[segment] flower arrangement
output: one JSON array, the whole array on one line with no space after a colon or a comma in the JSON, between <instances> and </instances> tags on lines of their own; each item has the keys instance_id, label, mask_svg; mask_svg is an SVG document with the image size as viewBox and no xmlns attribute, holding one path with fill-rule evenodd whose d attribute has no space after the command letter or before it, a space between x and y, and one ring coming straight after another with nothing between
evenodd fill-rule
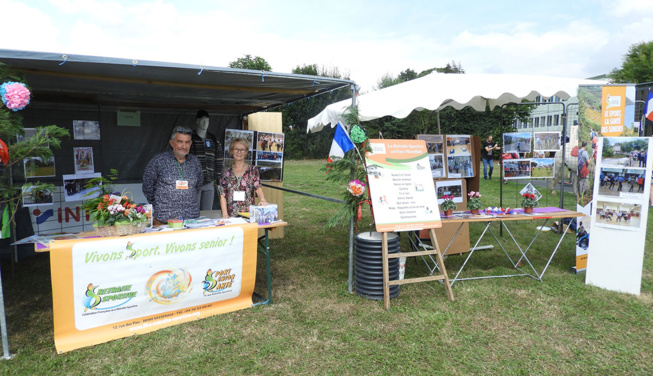
<instances>
[{"instance_id":1,"label":"flower arrangement","mask_svg":"<svg viewBox=\"0 0 653 376\"><path fill-rule=\"evenodd\" d=\"M24 109L30 102L30 92L27 88L23 83L9 81L0 85L0 95L4 104L9 109L16 111Z\"/></svg>"},{"instance_id":2,"label":"flower arrangement","mask_svg":"<svg viewBox=\"0 0 653 376\"><path fill-rule=\"evenodd\" d=\"M467 208L471 210L480 210L483 206L481 205L483 205L480 199L483 196L479 193L481 192L470 191L468 194Z\"/></svg>"},{"instance_id":3,"label":"flower arrangement","mask_svg":"<svg viewBox=\"0 0 653 376\"><path fill-rule=\"evenodd\" d=\"M89 206L94 205L89 209L86 202L84 206L90 214L91 219L96 221L97 227L120 225L129 225L138 226L142 223L150 222L145 213L146 211L144 207L136 204L123 194L117 192L110 195L106 194L90 201Z\"/></svg>"},{"instance_id":4,"label":"flower arrangement","mask_svg":"<svg viewBox=\"0 0 653 376\"><path fill-rule=\"evenodd\" d=\"M529 193L525 193L521 196L523 197L521 204L522 208L529 207L535 207L538 205L536 197L536 195Z\"/></svg>"},{"instance_id":5,"label":"flower arrangement","mask_svg":"<svg viewBox=\"0 0 653 376\"><path fill-rule=\"evenodd\" d=\"M141 205L134 203L125 193L113 192L112 182L117 179L117 170L112 169L107 178L103 177L91 179L85 186L86 189L93 189L88 195L93 195L99 190L100 192L98 196L93 198L87 199L82 206L90 216L90 219L97 222L93 225L97 228L113 226L130 225L137 227L143 226L150 221L146 214L146 209Z\"/></svg>"},{"instance_id":6,"label":"flower arrangement","mask_svg":"<svg viewBox=\"0 0 653 376\"><path fill-rule=\"evenodd\" d=\"M359 197L363 195L365 193L364 189L366 185L357 179L354 180L351 180L348 185L347 190L351 195L355 197Z\"/></svg>"},{"instance_id":7,"label":"flower arrangement","mask_svg":"<svg viewBox=\"0 0 653 376\"><path fill-rule=\"evenodd\" d=\"M443 195L441 198L443 199L443 203L440 205L441 209L445 212L449 210L453 210L457 208L457 205L453 202L454 196L452 195Z\"/></svg>"}]
</instances>

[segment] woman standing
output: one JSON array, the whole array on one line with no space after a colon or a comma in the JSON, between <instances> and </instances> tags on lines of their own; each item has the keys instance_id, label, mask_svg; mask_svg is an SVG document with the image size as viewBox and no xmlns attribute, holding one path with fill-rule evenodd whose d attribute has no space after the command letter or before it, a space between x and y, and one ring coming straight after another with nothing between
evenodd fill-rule
<instances>
[{"instance_id":1,"label":"woman standing","mask_svg":"<svg viewBox=\"0 0 653 376\"><path fill-rule=\"evenodd\" d=\"M229 145L229 151L233 155L234 161L233 165L223 172L219 187L220 195L220 204L223 218L235 217L240 212L249 212L249 205L255 205L255 193L260 199L260 205L264 206L267 205L260 183L260 178L257 166L248 165L245 161L249 148L249 143L246 139L240 138L234 138Z\"/></svg>"}]
</instances>

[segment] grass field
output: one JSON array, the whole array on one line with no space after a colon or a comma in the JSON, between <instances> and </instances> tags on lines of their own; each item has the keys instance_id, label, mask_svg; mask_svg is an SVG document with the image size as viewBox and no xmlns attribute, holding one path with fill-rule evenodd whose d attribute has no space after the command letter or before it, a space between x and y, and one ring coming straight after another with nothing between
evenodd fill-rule
<instances>
[{"instance_id":1,"label":"grass field","mask_svg":"<svg viewBox=\"0 0 653 376\"><path fill-rule=\"evenodd\" d=\"M585 275L568 273L575 260L574 237L568 235L541 282L527 277L456 282L452 290L456 300L449 303L440 282L405 285L386 312L381 301L367 299L347 292L348 228L325 229L324 223L338 208L336 204L286 192L284 219L289 222L284 239L271 240L274 304L238 311L57 355L54 346L49 257L42 255L23 260L13 268L4 260L2 271L11 352L17 356L11 360L0 361L1 375L135 375L292 374L317 375L653 375L653 260L646 256L640 297L603 290L584 283ZM326 182L324 174L318 171L323 161L286 161L284 175L284 187L340 199L343 187ZM479 251L465 268L466 275L482 275L510 270L500 249ZM557 239L555 233L542 233L528 257L541 268ZM500 180L480 181L485 206L498 206ZM511 181L503 186L504 206L518 207L520 184ZM533 221L511 228L519 243L525 244L540 223ZM407 277L426 276L425 264L411 258L406 267ZM448 256L446 266L452 273L461 265L464 256ZM544 206L556 206L559 198L542 190ZM369 229L370 213L366 211L359 229ZM575 209L574 196L566 196L565 207ZM470 226L471 238L478 236L481 227ZM259 281L263 280L262 260L259 260ZM407 250L407 239L402 235L402 250ZM651 249L651 236L645 244ZM257 292L266 286L257 284Z\"/></svg>"}]
</instances>

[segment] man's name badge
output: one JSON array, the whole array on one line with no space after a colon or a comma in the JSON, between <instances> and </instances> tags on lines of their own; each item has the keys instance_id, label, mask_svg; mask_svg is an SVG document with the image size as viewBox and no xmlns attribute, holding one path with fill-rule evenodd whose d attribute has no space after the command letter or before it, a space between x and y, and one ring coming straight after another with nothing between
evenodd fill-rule
<instances>
[{"instance_id":1,"label":"man's name badge","mask_svg":"<svg viewBox=\"0 0 653 376\"><path fill-rule=\"evenodd\" d=\"M233 200L236 201L245 201L245 191L234 191L233 196Z\"/></svg>"},{"instance_id":2,"label":"man's name badge","mask_svg":"<svg viewBox=\"0 0 653 376\"><path fill-rule=\"evenodd\" d=\"M188 181L184 180L177 180L176 183L176 189L187 190L188 188Z\"/></svg>"},{"instance_id":3,"label":"man's name badge","mask_svg":"<svg viewBox=\"0 0 653 376\"><path fill-rule=\"evenodd\" d=\"M212 144L210 140L205 140L205 144L207 148L211 148L212 146Z\"/></svg>"}]
</instances>

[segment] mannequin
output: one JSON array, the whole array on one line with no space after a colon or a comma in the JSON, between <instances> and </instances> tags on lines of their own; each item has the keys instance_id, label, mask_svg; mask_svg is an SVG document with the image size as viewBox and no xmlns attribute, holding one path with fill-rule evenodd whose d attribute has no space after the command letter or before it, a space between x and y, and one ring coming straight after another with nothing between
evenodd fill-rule
<instances>
[{"instance_id":1,"label":"mannequin","mask_svg":"<svg viewBox=\"0 0 653 376\"><path fill-rule=\"evenodd\" d=\"M201 190L200 205L200 210L212 210L215 196L215 188L221 176L223 167L223 146L212 133L208 132L210 121L208 112L204 110L199 110L196 116L196 129L192 135L192 143L190 153L196 155L201 162L204 179Z\"/></svg>"}]
</instances>

